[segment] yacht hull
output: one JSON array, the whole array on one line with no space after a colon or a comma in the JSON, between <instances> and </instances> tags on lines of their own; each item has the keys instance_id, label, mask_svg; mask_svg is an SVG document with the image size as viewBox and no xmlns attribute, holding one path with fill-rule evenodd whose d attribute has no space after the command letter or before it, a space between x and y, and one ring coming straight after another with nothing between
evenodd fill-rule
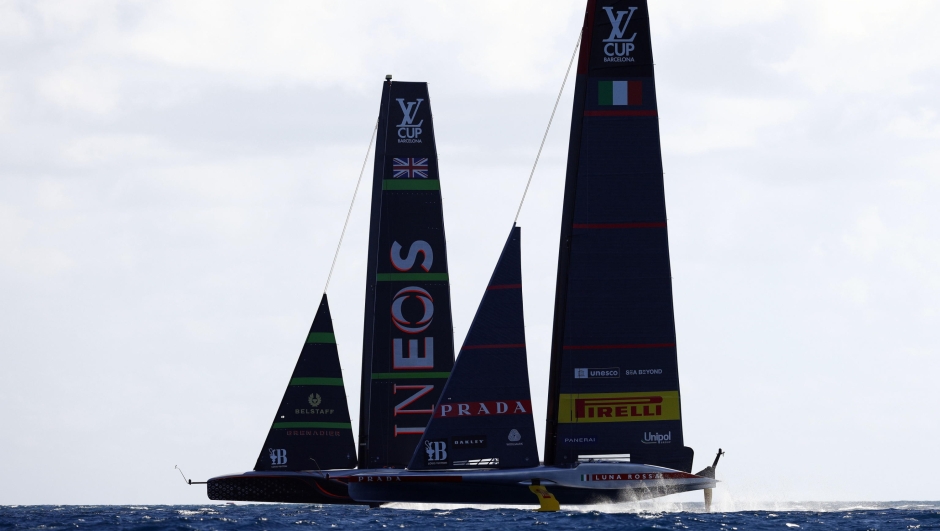
<instances>
[{"instance_id":1,"label":"yacht hull","mask_svg":"<svg viewBox=\"0 0 940 531\"><path fill-rule=\"evenodd\" d=\"M528 487L534 484L541 484L563 505L578 505L623 502L641 500L694 490L713 488L717 485L714 479L656 466L633 464L583 463L575 467L567 468L544 466L523 469L501 470L456 470L425 472L402 470L363 470L348 476L348 491L351 498L359 502L372 504L394 502L517 505L539 505L538 497L531 493Z\"/></svg>"},{"instance_id":2,"label":"yacht hull","mask_svg":"<svg viewBox=\"0 0 940 531\"><path fill-rule=\"evenodd\" d=\"M313 471L283 472L250 472L211 478L207 482L207 492L209 499L231 501L298 503L333 504L358 504L349 495L345 475L356 470L342 470L328 475Z\"/></svg>"}]
</instances>

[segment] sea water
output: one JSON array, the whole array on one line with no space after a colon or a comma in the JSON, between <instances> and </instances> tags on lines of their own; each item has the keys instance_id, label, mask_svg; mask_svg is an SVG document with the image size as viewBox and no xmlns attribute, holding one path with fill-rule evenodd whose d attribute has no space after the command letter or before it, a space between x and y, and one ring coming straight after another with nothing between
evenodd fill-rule
<instances>
[{"instance_id":1,"label":"sea water","mask_svg":"<svg viewBox=\"0 0 940 531\"><path fill-rule=\"evenodd\" d=\"M0 506L0 529L125 529L144 530L187 529L204 530L369 529L434 529L491 530L505 531L543 525L550 529L635 530L671 529L682 530L757 530L770 529L790 531L797 529L880 530L921 530L940 529L940 502L895 502L891 503L831 503L775 504L778 508L773 510L722 511L705 513L701 504L671 504L668 511L656 506L637 504L591 507L554 513L540 513L528 508L496 508L492 509L400 506L393 506L374 509L358 506L331 506L284 504L245 504L172 506Z\"/></svg>"}]
</instances>

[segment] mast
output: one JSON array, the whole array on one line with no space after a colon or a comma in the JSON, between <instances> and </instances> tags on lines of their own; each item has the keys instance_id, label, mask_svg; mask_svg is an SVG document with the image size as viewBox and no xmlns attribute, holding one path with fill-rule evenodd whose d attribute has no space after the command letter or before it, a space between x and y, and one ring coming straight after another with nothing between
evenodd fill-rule
<instances>
[{"instance_id":1,"label":"mast","mask_svg":"<svg viewBox=\"0 0 940 531\"><path fill-rule=\"evenodd\" d=\"M387 76L383 85L377 129L371 201L371 209L366 285L360 396L359 455L359 463L369 463L369 433L372 387L371 382L374 330L375 322L374 315L376 279L375 273L378 257L378 240L382 203L382 179L386 150L389 93L392 82L391 76Z\"/></svg>"},{"instance_id":2,"label":"mast","mask_svg":"<svg viewBox=\"0 0 940 531\"><path fill-rule=\"evenodd\" d=\"M582 36L576 75L563 206L559 254L556 283L554 315L548 391L544 464L549 465L556 464L555 456L556 452L558 398L560 394L563 335L568 288L568 270L570 255L571 230L577 181L577 171L581 147L582 119L584 104L584 94L587 82L587 69L593 32L593 24L594 0L588 0L582 32Z\"/></svg>"},{"instance_id":3,"label":"mast","mask_svg":"<svg viewBox=\"0 0 940 531\"><path fill-rule=\"evenodd\" d=\"M631 461L691 471L692 450L683 446L675 333L661 154L647 0L588 0L576 81L560 240L546 430L545 464L564 466L574 464L581 455L630 454Z\"/></svg>"},{"instance_id":4,"label":"mast","mask_svg":"<svg viewBox=\"0 0 940 531\"><path fill-rule=\"evenodd\" d=\"M454 352L448 269L437 156L427 83L393 82L388 75L383 86L375 157L366 286L359 442L360 468L406 467L429 419L453 364Z\"/></svg>"}]
</instances>

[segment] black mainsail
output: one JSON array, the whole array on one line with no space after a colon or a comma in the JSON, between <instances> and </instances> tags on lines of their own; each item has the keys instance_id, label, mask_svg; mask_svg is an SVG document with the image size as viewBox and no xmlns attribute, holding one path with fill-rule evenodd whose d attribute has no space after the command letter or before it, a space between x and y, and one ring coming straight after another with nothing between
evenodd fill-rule
<instances>
[{"instance_id":1,"label":"black mainsail","mask_svg":"<svg viewBox=\"0 0 940 531\"><path fill-rule=\"evenodd\" d=\"M532 411L526 354L521 272L520 228L513 227L480 304L439 402L409 465L409 470L535 467L539 464Z\"/></svg>"},{"instance_id":2,"label":"black mainsail","mask_svg":"<svg viewBox=\"0 0 940 531\"><path fill-rule=\"evenodd\" d=\"M256 471L285 471L347 469L354 468L357 462L349 413L335 337L327 298L324 294L289 382L255 466Z\"/></svg>"},{"instance_id":3,"label":"black mainsail","mask_svg":"<svg viewBox=\"0 0 940 531\"><path fill-rule=\"evenodd\" d=\"M684 447L680 409L676 343L661 154L647 0L588 0L575 91L561 231L549 389L545 464L563 466L577 462L580 455L630 454L631 461L691 471L692 449Z\"/></svg>"},{"instance_id":4,"label":"black mainsail","mask_svg":"<svg viewBox=\"0 0 940 531\"><path fill-rule=\"evenodd\" d=\"M359 442L360 468L405 467L411 458L453 365L454 348L446 249L437 156L427 83L393 82L389 78L383 86L375 157L367 271Z\"/></svg>"}]
</instances>

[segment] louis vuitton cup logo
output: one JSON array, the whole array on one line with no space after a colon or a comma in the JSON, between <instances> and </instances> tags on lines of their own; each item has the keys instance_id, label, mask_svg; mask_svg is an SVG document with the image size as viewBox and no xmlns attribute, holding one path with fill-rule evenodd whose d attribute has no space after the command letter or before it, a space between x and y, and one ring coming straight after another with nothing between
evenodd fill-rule
<instances>
[{"instance_id":1,"label":"louis vuitton cup logo","mask_svg":"<svg viewBox=\"0 0 940 531\"><path fill-rule=\"evenodd\" d=\"M422 143L421 137L422 131L423 119L415 124L414 121L424 99L419 98L414 101L406 102L404 98L396 98L402 111L403 115L401 122L397 125L398 131L398 143Z\"/></svg>"},{"instance_id":2,"label":"louis vuitton cup logo","mask_svg":"<svg viewBox=\"0 0 940 531\"><path fill-rule=\"evenodd\" d=\"M603 40L604 44L603 50L606 56L603 62L634 62L634 58L629 55L635 48L634 40L637 34L635 31L629 38L624 37L634 12L639 8L635 7L629 7L627 11L617 11L615 15L612 7L603 7L607 14L612 27L609 37Z\"/></svg>"}]
</instances>

